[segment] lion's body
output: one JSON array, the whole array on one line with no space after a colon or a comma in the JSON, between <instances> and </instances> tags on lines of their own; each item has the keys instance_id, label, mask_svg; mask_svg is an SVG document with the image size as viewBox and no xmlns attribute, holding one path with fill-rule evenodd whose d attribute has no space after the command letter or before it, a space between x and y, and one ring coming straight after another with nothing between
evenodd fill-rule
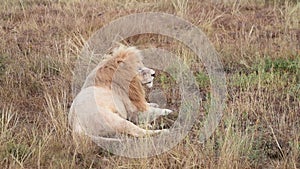
<instances>
[{"instance_id":1,"label":"lion's body","mask_svg":"<svg viewBox=\"0 0 300 169\"><path fill-rule=\"evenodd\" d=\"M78 133L82 133L86 132L90 135L97 135L106 136L113 135L117 132L120 132L112 125L121 125L123 121L118 121L120 120L127 119L127 116L125 107L121 100L117 98L113 98L112 90L107 90L106 88L91 86L79 93L78 97L74 100L72 108L72 112L76 112L76 120L73 116L73 128L74 132Z\"/></svg>"},{"instance_id":2,"label":"lion's body","mask_svg":"<svg viewBox=\"0 0 300 169\"><path fill-rule=\"evenodd\" d=\"M74 133L79 134L86 134L96 136L106 137L120 133L128 134L137 137L143 136L148 133L152 134L160 132L162 130L145 130L136 126L133 122L137 123L139 114L151 113L158 114L155 116L165 115L171 112L170 110L151 107L146 101L145 94L142 84L144 82L152 85L153 77L142 73L139 77L138 70L154 71L143 66L142 61L142 57L137 49L133 47L128 47L128 48L121 46L113 52L112 56L109 56L95 68L87 78L85 83L81 91L74 100L70 110L69 121Z\"/></svg>"}]
</instances>

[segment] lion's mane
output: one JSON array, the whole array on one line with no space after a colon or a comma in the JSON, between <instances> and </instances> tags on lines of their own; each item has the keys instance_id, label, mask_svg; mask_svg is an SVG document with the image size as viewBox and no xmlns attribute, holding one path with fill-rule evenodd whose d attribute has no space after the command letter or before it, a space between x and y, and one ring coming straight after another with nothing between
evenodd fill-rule
<instances>
[{"instance_id":1,"label":"lion's mane","mask_svg":"<svg viewBox=\"0 0 300 169\"><path fill-rule=\"evenodd\" d=\"M106 55L100 66L97 67L94 71L91 76L87 78L86 83L84 86L87 87L92 85L106 88L112 90L117 95L121 97L126 109L132 105L136 106L136 112L127 112L129 116L133 116L131 113L143 112L147 110L147 103L145 97L145 92L141 82L141 80L137 74L137 68L139 63L142 63L142 56L139 51L134 47L127 47L121 46L113 51L113 55Z\"/></svg>"}]
</instances>

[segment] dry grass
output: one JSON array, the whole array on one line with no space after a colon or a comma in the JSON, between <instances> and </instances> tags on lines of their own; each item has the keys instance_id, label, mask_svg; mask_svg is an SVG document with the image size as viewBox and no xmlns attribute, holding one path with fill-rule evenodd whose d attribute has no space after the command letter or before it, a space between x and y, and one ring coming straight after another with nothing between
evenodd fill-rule
<instances>
[{"instance_id":1,"label":"dry grass","mask_svg":"<svg viewBox=\"0 0 300 169\"><path fill-rule=\"evenodd\" d=\"M237 1L224 1L224 3L215 3L209 0L170 1L162 0L148 1L132 0L98 1L60 0L56 1L46 0L5 0L0 5L0 33L1 39L0 48L0 165L4 168L300 168L300 18L300 4L295 1L269 1L265 4L260 1L249 0ZM198 138L200 121L183 141L169 152L148 159L131 159L115 156L95 146L83 153L79 153L71 137L67 122L67 112L72 101L71 90L72 71L83 43L98 29L112 20L131 13L143 11L159 11L179 15L200 27L208 36L220 54L228 80L228 95L227 106L222 121L212 137L204 143L198 143ZM176 44L172 40L151 35L140 35L127 40L131 44L145 45L149 43L169 49L176 49ZM205 73L194 71L205 95L209 97L209 83ZM185 52L185 59L190 57L189 52Z\"/></svg>"}]
</instances>

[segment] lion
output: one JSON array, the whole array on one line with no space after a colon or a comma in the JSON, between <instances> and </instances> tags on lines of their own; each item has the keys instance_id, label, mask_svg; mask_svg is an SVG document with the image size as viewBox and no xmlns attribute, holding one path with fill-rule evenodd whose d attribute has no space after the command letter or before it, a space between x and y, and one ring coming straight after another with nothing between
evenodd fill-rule
<instances>
[{"instance_id":1,"label":"lion","mask_svg":"<svg viewBox=\"0 0 300 169\"><path fill-rule=\"evenodd\" d=\"M98 66L89 74L81 90L72 103L68 117L70 126L73 130L73 134L78 135L86 135L105 139L112 138L118 134L123 134L135 137L143 137L149 135L157 134L163 132L168 132L168 129L156 130L147 130L140 127L138 125L143 123L148 124L160 116L165 116L172 112L172 110L158 108L158 105L154 103L147 103L143 86L144 85L150 88L153 86L155 71L144 66L142 61L143 57L140 51L135 47L127 47L122 45L119 47L114 49L111 55L105 55L104 60L100 62Z\"/></svg>"}]
</instances>

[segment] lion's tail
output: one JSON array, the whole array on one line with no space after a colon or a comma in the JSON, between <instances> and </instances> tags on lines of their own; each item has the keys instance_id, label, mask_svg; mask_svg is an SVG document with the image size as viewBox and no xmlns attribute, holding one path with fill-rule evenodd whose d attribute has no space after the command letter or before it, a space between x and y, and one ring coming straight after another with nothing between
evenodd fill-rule
<instances>
[{"instance_id":1,"label":"lion's tail","mask_svg":"<svg viewBox=\"0 0 300 169\"><path fill-rule=\"evenodd\" d=\"M91 140L98 144L103 144L107 143L111 144L112 143L120 143L121 141L121 139L115 138L104 137L91 135L87 135L91 138Z\"/></svg>"},{"instance_id":2,"label":"lion's tail","mask_svg":"<svg viewBox=\"0 0 300 169\"><path fill-rule=\"evenodd\" d=\"M124 144L128 143L127 142L121 139L115 138L110 138L98 136L89 136L93 142L97 144L99 146L107 150L114 152L115 150L122 151L122 152L125 151L124 148Z\"/></svg>"}]
</instances>

